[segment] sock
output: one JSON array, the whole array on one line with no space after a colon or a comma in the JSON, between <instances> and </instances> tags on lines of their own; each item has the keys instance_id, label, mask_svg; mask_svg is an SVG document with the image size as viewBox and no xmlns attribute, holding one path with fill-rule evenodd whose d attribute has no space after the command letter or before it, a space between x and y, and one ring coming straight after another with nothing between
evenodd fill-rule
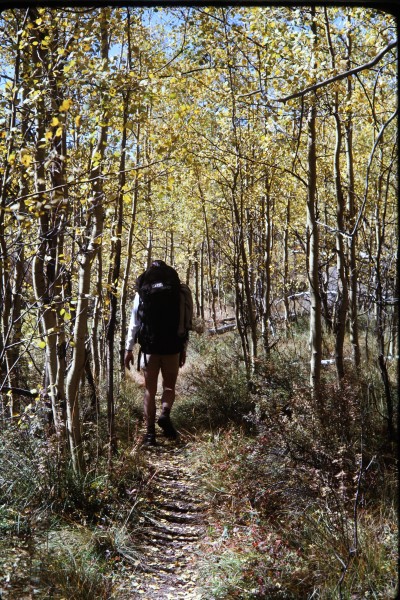
<instances>
[{"instance_id":1,"label":"sock","mask_svg":"<svg viewBox=\"0 0 400 600\"><path fill-rule=\"evenodd\" d=\"M163 406L162 409L162 415L165 416L169 416L170 414L170 408L167 406Z\"/></svg>"}]
</instances>

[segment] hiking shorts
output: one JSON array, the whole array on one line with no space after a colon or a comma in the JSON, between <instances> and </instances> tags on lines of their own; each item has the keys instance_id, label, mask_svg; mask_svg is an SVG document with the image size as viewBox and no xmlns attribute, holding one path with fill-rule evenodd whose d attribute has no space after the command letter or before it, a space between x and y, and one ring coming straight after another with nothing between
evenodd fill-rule
<instances>
[{"instance_id":1,"label":"hiking shorts","mask_svg":"<svg viewBox=\"0 0 400 600\"><path fill-rule=\"evenodd\" d=\"M148 373L155 373L159 374L160 369L162 374L166 373L171 374L178 374L179 370L180 353L175 354L169 354L165 355L157 354L148 354L146 355L142 354L140 361L140 367ZM145 362L145 355L147 364L146 366Z\"/></svg>"}]
</instances>

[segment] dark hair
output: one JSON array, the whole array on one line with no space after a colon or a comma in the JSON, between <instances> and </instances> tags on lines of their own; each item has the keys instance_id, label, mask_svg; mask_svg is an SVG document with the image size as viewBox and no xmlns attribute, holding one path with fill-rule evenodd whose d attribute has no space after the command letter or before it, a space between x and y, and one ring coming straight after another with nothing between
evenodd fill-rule
<instances>
[{"instance_id":1,"label":"dark hair","mask_svg":"<svg viewBox=\"0 0 400 600\"><path fill-rule=\"evenodd\" d=\"M163 267L167 266L165 262L162 260L156 260L152 262L151 267Z\"/></svg>"}]
</instances>

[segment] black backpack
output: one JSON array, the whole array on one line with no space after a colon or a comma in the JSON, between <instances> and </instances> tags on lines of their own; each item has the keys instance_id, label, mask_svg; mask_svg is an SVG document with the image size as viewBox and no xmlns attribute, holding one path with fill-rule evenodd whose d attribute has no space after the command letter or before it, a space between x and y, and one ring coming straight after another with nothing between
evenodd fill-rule
<instances>
[{"instance_id":1,"label":"black backpack","mask_svg":"<svg viewBox=\"0 0 400 600\"><path fill-rule=\"evenodd\" d=\"M186 337L178 334L180 319L181 285L179 277L176 271L162 261L157 261L136 280L140 299L138 313L141 325L137 337L141 352L145 354L174 354L182 351Z\"/></svg>"}]
</instances>

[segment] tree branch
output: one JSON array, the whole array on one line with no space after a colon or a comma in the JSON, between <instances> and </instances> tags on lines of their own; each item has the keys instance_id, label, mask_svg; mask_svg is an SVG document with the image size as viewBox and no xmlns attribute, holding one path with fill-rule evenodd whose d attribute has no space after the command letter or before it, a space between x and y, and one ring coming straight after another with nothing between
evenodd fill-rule
<instances>
[{"instance_id":1,"label":"tree branch","mask_svg":"<svg viewBox=\"0 0 400 600\"><path fill-rule=\"evenodd\" d=\"M345 78L355 75L361 71L364 70L370 69L380 61L386 53L395 48L397 44L397 40L390 43L378 54L369 62L354 68L317 83L291 95L281 98L274 99L274 101L284 103L289 100L303 96L322 87Z\"/></svg>"},{"instance_id":2,"label":"tree branch","mask_svg":"<svg viewBox=\"0 0 400 600\"><path fill-rule=\"evenodd\" d=\"M270 99L270 101L286 103L289 100L300 97L303 97L310 92L315 91L320 88L328 85L334 82L357 74L361 71L369 69L376 65L388 51L397 46L397 40L394 41L390 43L373 59L369 62L349 70L317 83L291 95L281 98ZM262 93L262 89L261 88L254 91L238 96L238 98L245 98ZM267 99L266 95L263 94L263 99Z\"/></svg>"}]
</instances>

